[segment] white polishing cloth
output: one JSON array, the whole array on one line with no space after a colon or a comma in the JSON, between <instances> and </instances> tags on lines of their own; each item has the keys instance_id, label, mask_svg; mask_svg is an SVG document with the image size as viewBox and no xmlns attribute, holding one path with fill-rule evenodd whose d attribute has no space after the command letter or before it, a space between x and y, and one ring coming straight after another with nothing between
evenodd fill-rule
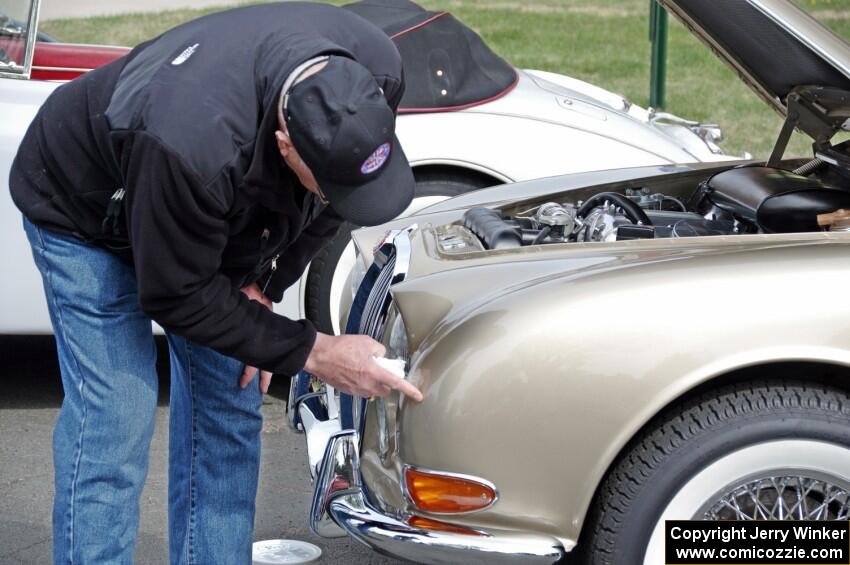
<instances>
[{"instance_id":1,"label":"white polishing cloth","mask_svg":"<svg viewBox=\"0 0 850 565\"><path fill-rule=\"evenodd\" d=\"M375 362L379 365L402 379L406 378L405 369L405 361L402 359L389 359L382 357L375 357Z\"/></svg>"}]
</instances>

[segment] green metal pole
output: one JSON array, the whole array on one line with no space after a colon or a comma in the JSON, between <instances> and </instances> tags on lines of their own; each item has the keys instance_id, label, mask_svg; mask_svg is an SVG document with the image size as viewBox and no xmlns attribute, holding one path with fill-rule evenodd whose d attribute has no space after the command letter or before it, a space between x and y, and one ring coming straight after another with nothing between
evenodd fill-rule
<instances>
[{"instance_id":1,"label":"green metal pole","mask_svg":"<svg viewBox=\"0 0 850 565\"><path fill-rule=\"evenodd\" d=\"M650 94L649 106L658 109L664 108L666 101L666 68L668 24L668 15L665 9L655 0L650 0L650 27L649 31L651 44Z\"/></svg>"}]
</instances>

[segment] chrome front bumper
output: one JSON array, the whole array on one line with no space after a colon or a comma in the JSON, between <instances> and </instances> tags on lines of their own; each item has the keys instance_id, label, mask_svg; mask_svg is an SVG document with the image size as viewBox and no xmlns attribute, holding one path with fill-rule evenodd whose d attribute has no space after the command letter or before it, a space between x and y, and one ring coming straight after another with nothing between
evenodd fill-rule
<instances>
[{"instance_id":1,"label":"chrome front bumper","mask_svg":"<svg viewBox=\"0 0 850 565\"><path fill-rule=\"evenodd\" d=\"M380 512L369 501L360 472L358 433L352 429L334 433L327 444L315 481L315 487L310 517L311 528L319 535L325 537L340 537L347 534L383 554L420 563L435 564L552 564L561 560L566 552L561 543L553 537L501 531L481 531L481 536L418 529L409 525L403 516L394 517Z\"/></svg>"}]
</instances>

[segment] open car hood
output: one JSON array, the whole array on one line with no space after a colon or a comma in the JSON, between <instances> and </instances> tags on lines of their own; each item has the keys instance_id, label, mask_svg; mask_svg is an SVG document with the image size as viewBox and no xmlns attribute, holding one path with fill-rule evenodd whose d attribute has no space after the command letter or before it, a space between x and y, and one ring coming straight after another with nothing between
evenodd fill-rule
<instances>
[{"instance_id":1,"label":"open car hood","mask_svg":"<svg viewBox=\"0 0 850 565\"><path fill-rule=\"evenodd\" d=\"M787 109L787 98L793 89L803 86L811 86L850 91L850 44L788 0L658 0L694 34L709 46L716 55L728 65L763 99L785 117ZM847 124L841 129L850 129Z\"/></svg>"}]
</instances>

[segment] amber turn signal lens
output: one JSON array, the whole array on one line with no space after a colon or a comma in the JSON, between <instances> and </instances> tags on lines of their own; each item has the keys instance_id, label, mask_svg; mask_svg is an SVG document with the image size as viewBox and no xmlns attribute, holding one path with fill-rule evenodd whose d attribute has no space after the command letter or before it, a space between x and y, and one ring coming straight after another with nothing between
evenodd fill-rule
<instances>
[{"instance_id":1,"label":"amber turn signal lens","mask_svg":"<svg viewBox=\"0 0 850 565\"><path fill-rule=\"evenodd\" d=\"M469 512L483 509L491 505L496 499L496 490L491 486L475 480L431 471L425 471L407 467L404 472L407 492L413 504L421 510L432 513L458 513Z\"/></svg>"},{"instance_id":2,"label":"amber turn signal lens","mask_svg":"<svg viewBox=\"0 0 850 565\"><path fill-rule=\"evenodd\" d=\"M407 521L409 526L424 530L459 534L463 535L486 536L484 533L461 526L450 524L443 522L419 516L411 516Z\"/></svg>"}]
</instances>

